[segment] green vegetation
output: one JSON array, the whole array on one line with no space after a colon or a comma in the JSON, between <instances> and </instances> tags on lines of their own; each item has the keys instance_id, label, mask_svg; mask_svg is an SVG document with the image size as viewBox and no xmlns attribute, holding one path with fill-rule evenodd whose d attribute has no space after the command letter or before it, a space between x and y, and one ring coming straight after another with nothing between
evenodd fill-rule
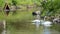
<instances>
[{"instance_id":1,"label":"green vegetation","mask_svg":"<svg viewBox=\"0 0 60 34\"><path fill-rule=\"evenodd\" d=\"M2 10L2 11L0 11L0 20L6 20L7 23L7 30L9 32L9 31L12 31L12 34L15 34L15 33L13 33L15 31L19 30L20 33L25 34L21 32L21 30L25 30L24 33L27 30L26 34L27 32L31 34L32 33L33 34L32 32L34 32L35 31L35 26L31 24L31 22L34 18L33 18L32 13L33 11L35 11L37 8L34 7L34 9L31 10L29 10L28 9L26 10L25 5L27 7L27 5L31 5L33 6L36 5L36 7L42 7L43 8L42 11L41 11L42 13L41 14L43 16L47 15L48 17L50 14L51 16L54 15L55 16L55 15L60 15L60 0L47 0L47 2L45 2L41 0L7 0L8 3L10 6L12 6L12 4L18 6L18 5L24 5L24 7L22 7L23 9L22 10L17 10L16 13L14 15L12 15L13 13L12 11L9 13L9 15L7 16L6 15L5 12ZM58 25L56 24L56 25L51 26L53 27L53 29L59 30L60 31L59 27L60 25ZM2 7L3 8L4 7L4 0L0 0L0 7ZM56 25L57 25L57 26ZM40 31L40 30L39 30ZM30 33L31 32L31 33ZM18 34L19 34L19 33Z\"/></svg>"},{"instance_id":2,"label":"green vegetation","mask_svg":"<svg viewBox=\"0 0 60 34\"><path fill-rule=\"evenodd\" d=\"M58 14L59 16L60 12L59 9L60 11L60 3L59 5L60 0L49 0L51 1L46 1L48 2L44 1L42 2L42 6L44 11L43 12L44 16L46 14L47 15L54 15ZM44 13L45 10L45 14Z\"/></svg>"}]
</instances>

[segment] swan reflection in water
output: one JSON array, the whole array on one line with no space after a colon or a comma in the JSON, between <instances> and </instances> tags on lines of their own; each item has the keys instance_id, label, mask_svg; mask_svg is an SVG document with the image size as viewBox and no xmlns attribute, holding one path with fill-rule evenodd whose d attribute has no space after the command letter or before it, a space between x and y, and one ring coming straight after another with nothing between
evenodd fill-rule
<instances>
[{"instance_id":1,"label":"swan reflection in water","mask_svg":"<svg viewBox=\"0 0 60 34\"><path fill-rule=\"evenodd\" d=\"M44 33L42 34L51 34L50 29L47 27L50 27L52 23L53 22L41 20L35 20L31 21L35 23L31 23L36 25L36 34L39 29L39 26L42 25L44 26L44 28L42 32Z\"/></svg>"}]
</instances>

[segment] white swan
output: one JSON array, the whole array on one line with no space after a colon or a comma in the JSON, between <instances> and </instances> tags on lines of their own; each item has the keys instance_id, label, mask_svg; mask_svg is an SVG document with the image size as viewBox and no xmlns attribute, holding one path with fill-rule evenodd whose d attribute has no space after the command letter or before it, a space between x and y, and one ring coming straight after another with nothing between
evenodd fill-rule
<instances>
[{"instance_id":1,"label":"white swan","mask_svg":"<svg viewBox=\"0 0 60 34\"><path fill-rule=\"evenodd\" d=\"M42 25L47 26L51 26L52 22L48 21L44 21L46 22L42 23Z\"/></svg>"},{"instance_id":2,"label":"white swan","mask_svg":"<svg viewBox=\"0 0 60 34\"><path fill-rule=\"evenodd\" d=\"M31 24L36 24L37 21L40 25L40 20L34 20L32 21L33 23Z\"/></svg>"}]
</instances>

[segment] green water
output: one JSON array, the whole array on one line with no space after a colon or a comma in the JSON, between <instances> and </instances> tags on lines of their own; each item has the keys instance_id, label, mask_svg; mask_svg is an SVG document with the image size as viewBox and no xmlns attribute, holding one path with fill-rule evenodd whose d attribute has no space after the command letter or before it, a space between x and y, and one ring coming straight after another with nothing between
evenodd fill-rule
<instances>
[{"instance_id":1,"label":"green water","mask_svg":"<svg viewBox=\"0 0 60 34\"><path fill-rule=\"evenodd\" d=\"M29 27L25 27L21 29L22 28L18 29L18 28L15 30L11 28L10 30L7 30L7 34L60 34L60 32L49 28L49 27L40 26L37 31L35 25L26 25Z\"/></svg>"},{"instance_id":2,"label":"green water","mask_svg":"<svg viewBox=\"0 0 60 34\"><path fill-rule=\"evenodd\" d=\"M13 16L13 12L10 12L8 16L6 17L7 16L4 17L6 21L7 25L6 23L7 27L6 25L6 34L60 34L59 32L53 29L48 28L40 25L40 26L37 31L35 25L33 25L31 21L34 20L33 15L32 17L32 12L35 10L27 10L29 11L25 10L17 10L17 11ZM2 18L2 20L3 20L3 19ZM53 27L54 27L54 26L53 25Z\"/></svg>"}]
</instances>

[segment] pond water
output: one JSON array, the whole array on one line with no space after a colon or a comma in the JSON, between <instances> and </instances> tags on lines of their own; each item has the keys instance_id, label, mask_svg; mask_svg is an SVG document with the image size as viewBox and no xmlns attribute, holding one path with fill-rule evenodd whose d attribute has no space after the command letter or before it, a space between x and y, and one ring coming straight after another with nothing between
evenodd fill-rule
<instances>
[{"instance_id":1,"label":"pond water","mask_svg":"<svg viewBox=\"0 0 60 34\"><path fill-rule=\"evenodd\" d=\"M40 24L38 28L37 28L35 24L29 23L24 23L26 24L21 23L21 24L19 23L16 23L15 26L14 23L12 23L13 26L14 24L14 27L12 26L11 27L9 23L6 31L4 29L2 33L2 34L60 34L60 32L56 31L57 30L50 29L50 25L49 24L52 23L48 21L44 21L44 23L42 23L43 25ZM19 26L19 24L21 25L22 24L23 26ZM20 15L18 18L21 17ZM48 25L48 27L46 26ZM25 14L25 13L24 12L24 14ZM22 14L22 16L23 16L23 15ZM28 16L28 15L27 14L27 16ZM17 24L17 25L16 26L16 24ZM6 32L7 33L5 33L5 32ZM47 23L48 22L48 24Z\"/></svg>"},{"instance_id":2,"label":"pond water","mask_svg":"<svg viewBox=\"0 0 60 34\"><path fill-rule=\"evenodd\" d=\"M39 30L30 31L28 30L24 30L16 31L10 32L12 31L7 31L7 34L60 34L60 32L59 32L55 30L50 29L46 27L45 28L44 27L42 31L40 28L39 29ZM40 29L41 31L39 31Z\"/></svg>"},{"instance_id":3,"label":"pond water","mask_svg":"<svg viewBox=\"0 0 60 34\"><path fill-rule=\"evenodd\" d=\"M36 25L29 23L31 24L26 26L29 26L24 28L26 29L23 28L18 30L14 30L14 29L10 31L8 29L7 34L60 34L60 32L55 30L51 29L49 25L48 27L44 25L40 25L38 29L37 30Z\"/></svg>"}]
</instances>

